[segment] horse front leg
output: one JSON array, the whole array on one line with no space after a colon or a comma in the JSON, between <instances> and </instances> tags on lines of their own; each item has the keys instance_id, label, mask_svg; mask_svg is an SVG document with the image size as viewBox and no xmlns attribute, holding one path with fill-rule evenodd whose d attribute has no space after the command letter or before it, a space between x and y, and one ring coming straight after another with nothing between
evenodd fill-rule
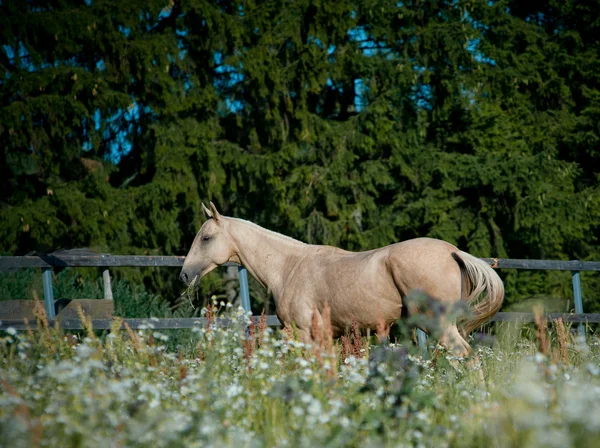
<instances>
[{"instance_id":1,"label":"horse front leg","mask_svg":"<svg viewBox=\"0 0 600 448\"><path fill-rule=\"evenodd\" d=\"M293 340L297 339L305 344L312 344L313 341L311 329L302 327L294 323L284 323L283 326L282 331L288 339Z\"/></svg>"},{"instance_id":2,"label":"horse front leg","mask_svg":"<svg viewBox=\"0 0 600 448\"><path fill-rule=\"evenodd\" d=\"M285 327L290 329L295 327L296 332L300 341L306 344L312 344L314 341L314 333L320 334L323 327L323 320L321 314L315 305L310 306L310 302L298 300L292 308L290 313L285 322Z\"/></svg>"}]
</instances>

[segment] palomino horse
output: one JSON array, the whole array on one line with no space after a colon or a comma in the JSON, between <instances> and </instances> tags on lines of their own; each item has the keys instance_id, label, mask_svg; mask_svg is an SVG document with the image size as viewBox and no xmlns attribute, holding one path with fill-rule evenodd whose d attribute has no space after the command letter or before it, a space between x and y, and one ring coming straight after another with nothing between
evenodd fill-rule
<instances>
[{"instance_id":1,"label":"palomino horse","mask_svg":"<svg viewBox=\"0 0 600 448\"><path fill-rule=\"evenodd\" d=\"M380 322L392 323L400 318L404 299L410 291L418 289L447 304L452 304L461 300L470 304L473 317L459 330L455 323L447 323L440 342L459 356L466 356L471 349L465 339L470 332L482 324L498 311L505 295L502 280L487 263L443 241L429 238L419 238L364 252L351 252L329 246L309 245L244 220L221 216L212 202L209 209L202 205L208 219L201 227L184 262L180 277L186 284L199 279L227 261L242 264L264 287L269 288L275 299L278 317L286 328L295 323L301 339L311 341L312 314L317 313L317 320L322 323L321 313L326 303L330 306L332 328L338 337L355 320L361 328L375 329Z\"/></svg>"}]
</instances>

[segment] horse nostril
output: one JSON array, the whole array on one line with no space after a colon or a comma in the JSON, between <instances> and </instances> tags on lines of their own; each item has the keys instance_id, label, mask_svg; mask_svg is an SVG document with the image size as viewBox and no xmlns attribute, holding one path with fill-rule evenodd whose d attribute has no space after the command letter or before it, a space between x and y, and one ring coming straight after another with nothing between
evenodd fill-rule
<instances>
[{"instance_id":1,"label":"horse nostril","mask_svg":"<svg viewBox=\"0 0 600 448\"><path fill-rule=\"evenodd\" d=\"M184 272L183 271L180 275L180 279L184 282L187 283L188 281L188 275Z\"/></svg>"}]
</instances>

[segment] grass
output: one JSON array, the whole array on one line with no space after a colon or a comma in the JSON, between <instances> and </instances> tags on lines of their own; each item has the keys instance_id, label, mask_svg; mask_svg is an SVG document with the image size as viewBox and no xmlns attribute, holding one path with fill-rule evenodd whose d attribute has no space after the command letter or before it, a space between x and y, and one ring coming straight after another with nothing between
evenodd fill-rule
<instances>
[{"instance_id":1,"label":"grass","mask_svg":"<svg viewBox=\"0 0 600 448\"><path fill-rule=\"evenodd\" d=\"M371 446L476 447L600 446L600 350L598 338L589 334L587 341L574 337L570 329L558 322L524 330L505 323L497 328L495 338L472 338L473 357L458 361L438 347L431 347L425 361L404 330L397 343L380 345L351 333L339 341L332 341L327 331L314 328L316 343L309 347L267 327L263 321L251 323L242 310L216 306L201 311L213 323L193 331L165 333L150 328L134 331L128 328L99 334L90 327L76 335L43 326L43 309L37 310L42 329L20 333L9 331L0 336L0 444L13 447L178 446ZM217 313L233 318L236 324L226 329L215 325Z\"/></svg>"}]
</instances>

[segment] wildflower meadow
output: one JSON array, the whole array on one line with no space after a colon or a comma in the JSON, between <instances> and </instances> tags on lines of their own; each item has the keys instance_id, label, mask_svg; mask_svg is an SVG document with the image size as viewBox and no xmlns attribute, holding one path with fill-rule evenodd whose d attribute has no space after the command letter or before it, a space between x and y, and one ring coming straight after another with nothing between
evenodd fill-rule
<instances>
[{"instance_id":1,"label":"wildflower meadow","mask_svg":"<svg viewBox=\"0 0 600 448\"><path fill-rule=\"evenodd\" d=\"M365 447L396 446L440 447L451 446L587 447L600 445L600 341L589 331L585 340L560 321L550 322L540 319L532 327L503 324L494 329L494 335L471 336L472 354L468 359L456 359L431 340L427 354L420 351L407 327L389 337L387 327L369 338L352 329L338 341L330 337L326 324L310 346L294 340L294 335L267 327L265 318L251 318L241 309L215 303L201 312L204 318L194 329L159 332L151 327L134 331L117 318L111 331L97 333L83 315L86 331L68 333L58 328L47 327L42 307L38 308L38 329L18 332L11 328L0 337L0 445L14 447L88 447L137 446L168 447L356 446Z\"/></svg>"}]
</instances>

